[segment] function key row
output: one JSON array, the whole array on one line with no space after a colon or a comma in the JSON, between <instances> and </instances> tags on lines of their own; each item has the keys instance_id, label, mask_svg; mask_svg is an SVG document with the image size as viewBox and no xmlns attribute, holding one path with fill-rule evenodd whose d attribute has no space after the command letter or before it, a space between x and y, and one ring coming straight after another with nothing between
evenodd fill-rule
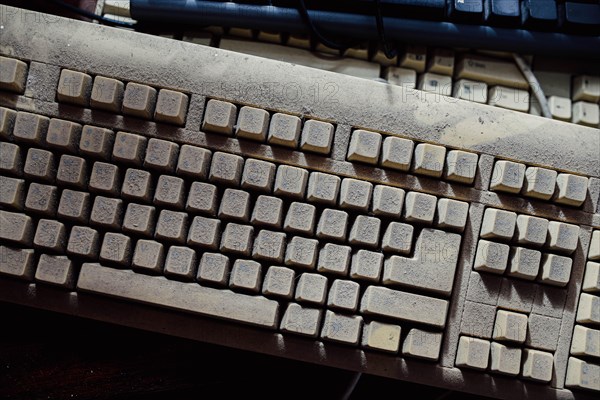
<instances>
[{"instance_id":1,"label":"function key row","mask_svg":"<svg viewBox=\"0 0 600 400\"><path fill-rule=\"evenodd\" d=\"M474 181L476 175L478 160L477 154L459 150L448 150L443 146L426 143L416 143L412 140L389 135L385 136L379 133L360 129L353 131L347 155L347 160L353 162L360 162L406 172L411 171L418 174L460 183L471 185Z\"/></svg>"},{"instance_id":2,"label":"function key row","mask_svg":"<svg viewBox=\"0 0 600 400\"><path fill-rule=\"evenodd\" d=\"M63 69L60 75L57 91L57 100L61 103L66 103L132 116L182 126L185 122L189 100L188 95L177 91L166 89L157 89L150 86L133 82L124 83L116 79L100 76L93 76L81 72Z\"/></svg>"}]
</instances>

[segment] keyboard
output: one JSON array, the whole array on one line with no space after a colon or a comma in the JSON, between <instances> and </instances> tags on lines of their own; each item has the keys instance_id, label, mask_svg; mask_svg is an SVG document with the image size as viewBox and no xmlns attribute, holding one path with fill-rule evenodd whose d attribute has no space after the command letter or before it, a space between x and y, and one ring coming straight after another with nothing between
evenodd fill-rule
<instances>
[{"instance_id":1,"label":"keyboard","mask_svg":"<svg viewBox=\"0 0 600 400\"><path fill-rule=\"evenodd\" d=\"M209 47L35 13L28 17L54 22L33 24L21 17L3 20L0 66L0 300L217 344L493 397L577 399L595 398L600 390L599 318L600 308L600 130L462 100L446 101L434 94ZM20 10L2 5L2 15L19 15Z\"/></svg>"}]
</instances>

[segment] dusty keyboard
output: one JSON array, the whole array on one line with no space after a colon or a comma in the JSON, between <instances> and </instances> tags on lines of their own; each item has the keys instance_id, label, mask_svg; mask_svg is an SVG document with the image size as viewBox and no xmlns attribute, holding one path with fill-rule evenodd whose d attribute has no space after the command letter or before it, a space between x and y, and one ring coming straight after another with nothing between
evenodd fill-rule
<instances>
[{"instance_id":1,"label":"dusty keyboard","mask_svg":"<svg viewBox=\"0 0 600 400\"><path fill-rule=\"evenodd\" d=\"M495 397L581 399L594 398L600 390L600 178L600 130L461 101L448 101L370 81L167 39L53 17L51 24L29 24L19 18L3 21L0 66L0 300L12 302L209 342ZM3 6L5 13L19 12Z\"/></svg>"}]
</instances>

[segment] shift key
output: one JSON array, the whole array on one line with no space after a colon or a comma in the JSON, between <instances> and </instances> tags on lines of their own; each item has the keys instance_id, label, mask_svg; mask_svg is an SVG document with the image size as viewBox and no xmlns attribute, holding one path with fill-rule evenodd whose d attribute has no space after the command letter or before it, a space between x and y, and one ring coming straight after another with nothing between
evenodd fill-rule
<instances>
[{"instance_id":1,"label":"shift key","mask_svg":"<svg viewBox=\"0 0 600 400\"><path fill-rule=\"evenodd\" d=\"M465 55L459 62L455 70L455 74L457 79L465 78L477 81L482 81L490 85L498 85L521 89L528 89L529 84L513 61L500 60L491 58L474 55Z\"/></svg>"}]
</instances>

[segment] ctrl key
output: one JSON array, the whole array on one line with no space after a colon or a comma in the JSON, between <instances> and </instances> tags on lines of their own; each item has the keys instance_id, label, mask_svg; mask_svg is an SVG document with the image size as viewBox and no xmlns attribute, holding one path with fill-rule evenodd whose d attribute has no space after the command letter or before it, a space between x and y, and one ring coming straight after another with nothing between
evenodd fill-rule
<instances>
[{"instance_id":1,"label":"ctrl key","mask_svg":"<svg viewBox=\"0 0 600 400\"><path fill-rule=\"evenodd\" d=\"M572 357L570 357L568 363L566 380L564 386L584 389L600 391L600 366L598 365L591 364L585 361Z\"/></svg>"},{"instance_id":2,"label":"ctrl key","mask_svg":"<svg viewBox=\"0 0 600 400\"><path fill-rule=\"evenodd\" d=\"M490 349L491 346L489 341L480 339L462 336L460 339L456 359L456 366L481 370L485 370L488 365Z\"/></svg>"},{"instance_id":3,"label":"ctrl key","mask_svg":"<svg viewBox=\"0 0 600 400\"><path fill-rule=\"evenodd\" d=\"M31 249L21 249L4 246L0 246L0 275L6 275L26 280L32 280L35 272L34 255L34 251Z\"/></svg>"}]
</instances>

